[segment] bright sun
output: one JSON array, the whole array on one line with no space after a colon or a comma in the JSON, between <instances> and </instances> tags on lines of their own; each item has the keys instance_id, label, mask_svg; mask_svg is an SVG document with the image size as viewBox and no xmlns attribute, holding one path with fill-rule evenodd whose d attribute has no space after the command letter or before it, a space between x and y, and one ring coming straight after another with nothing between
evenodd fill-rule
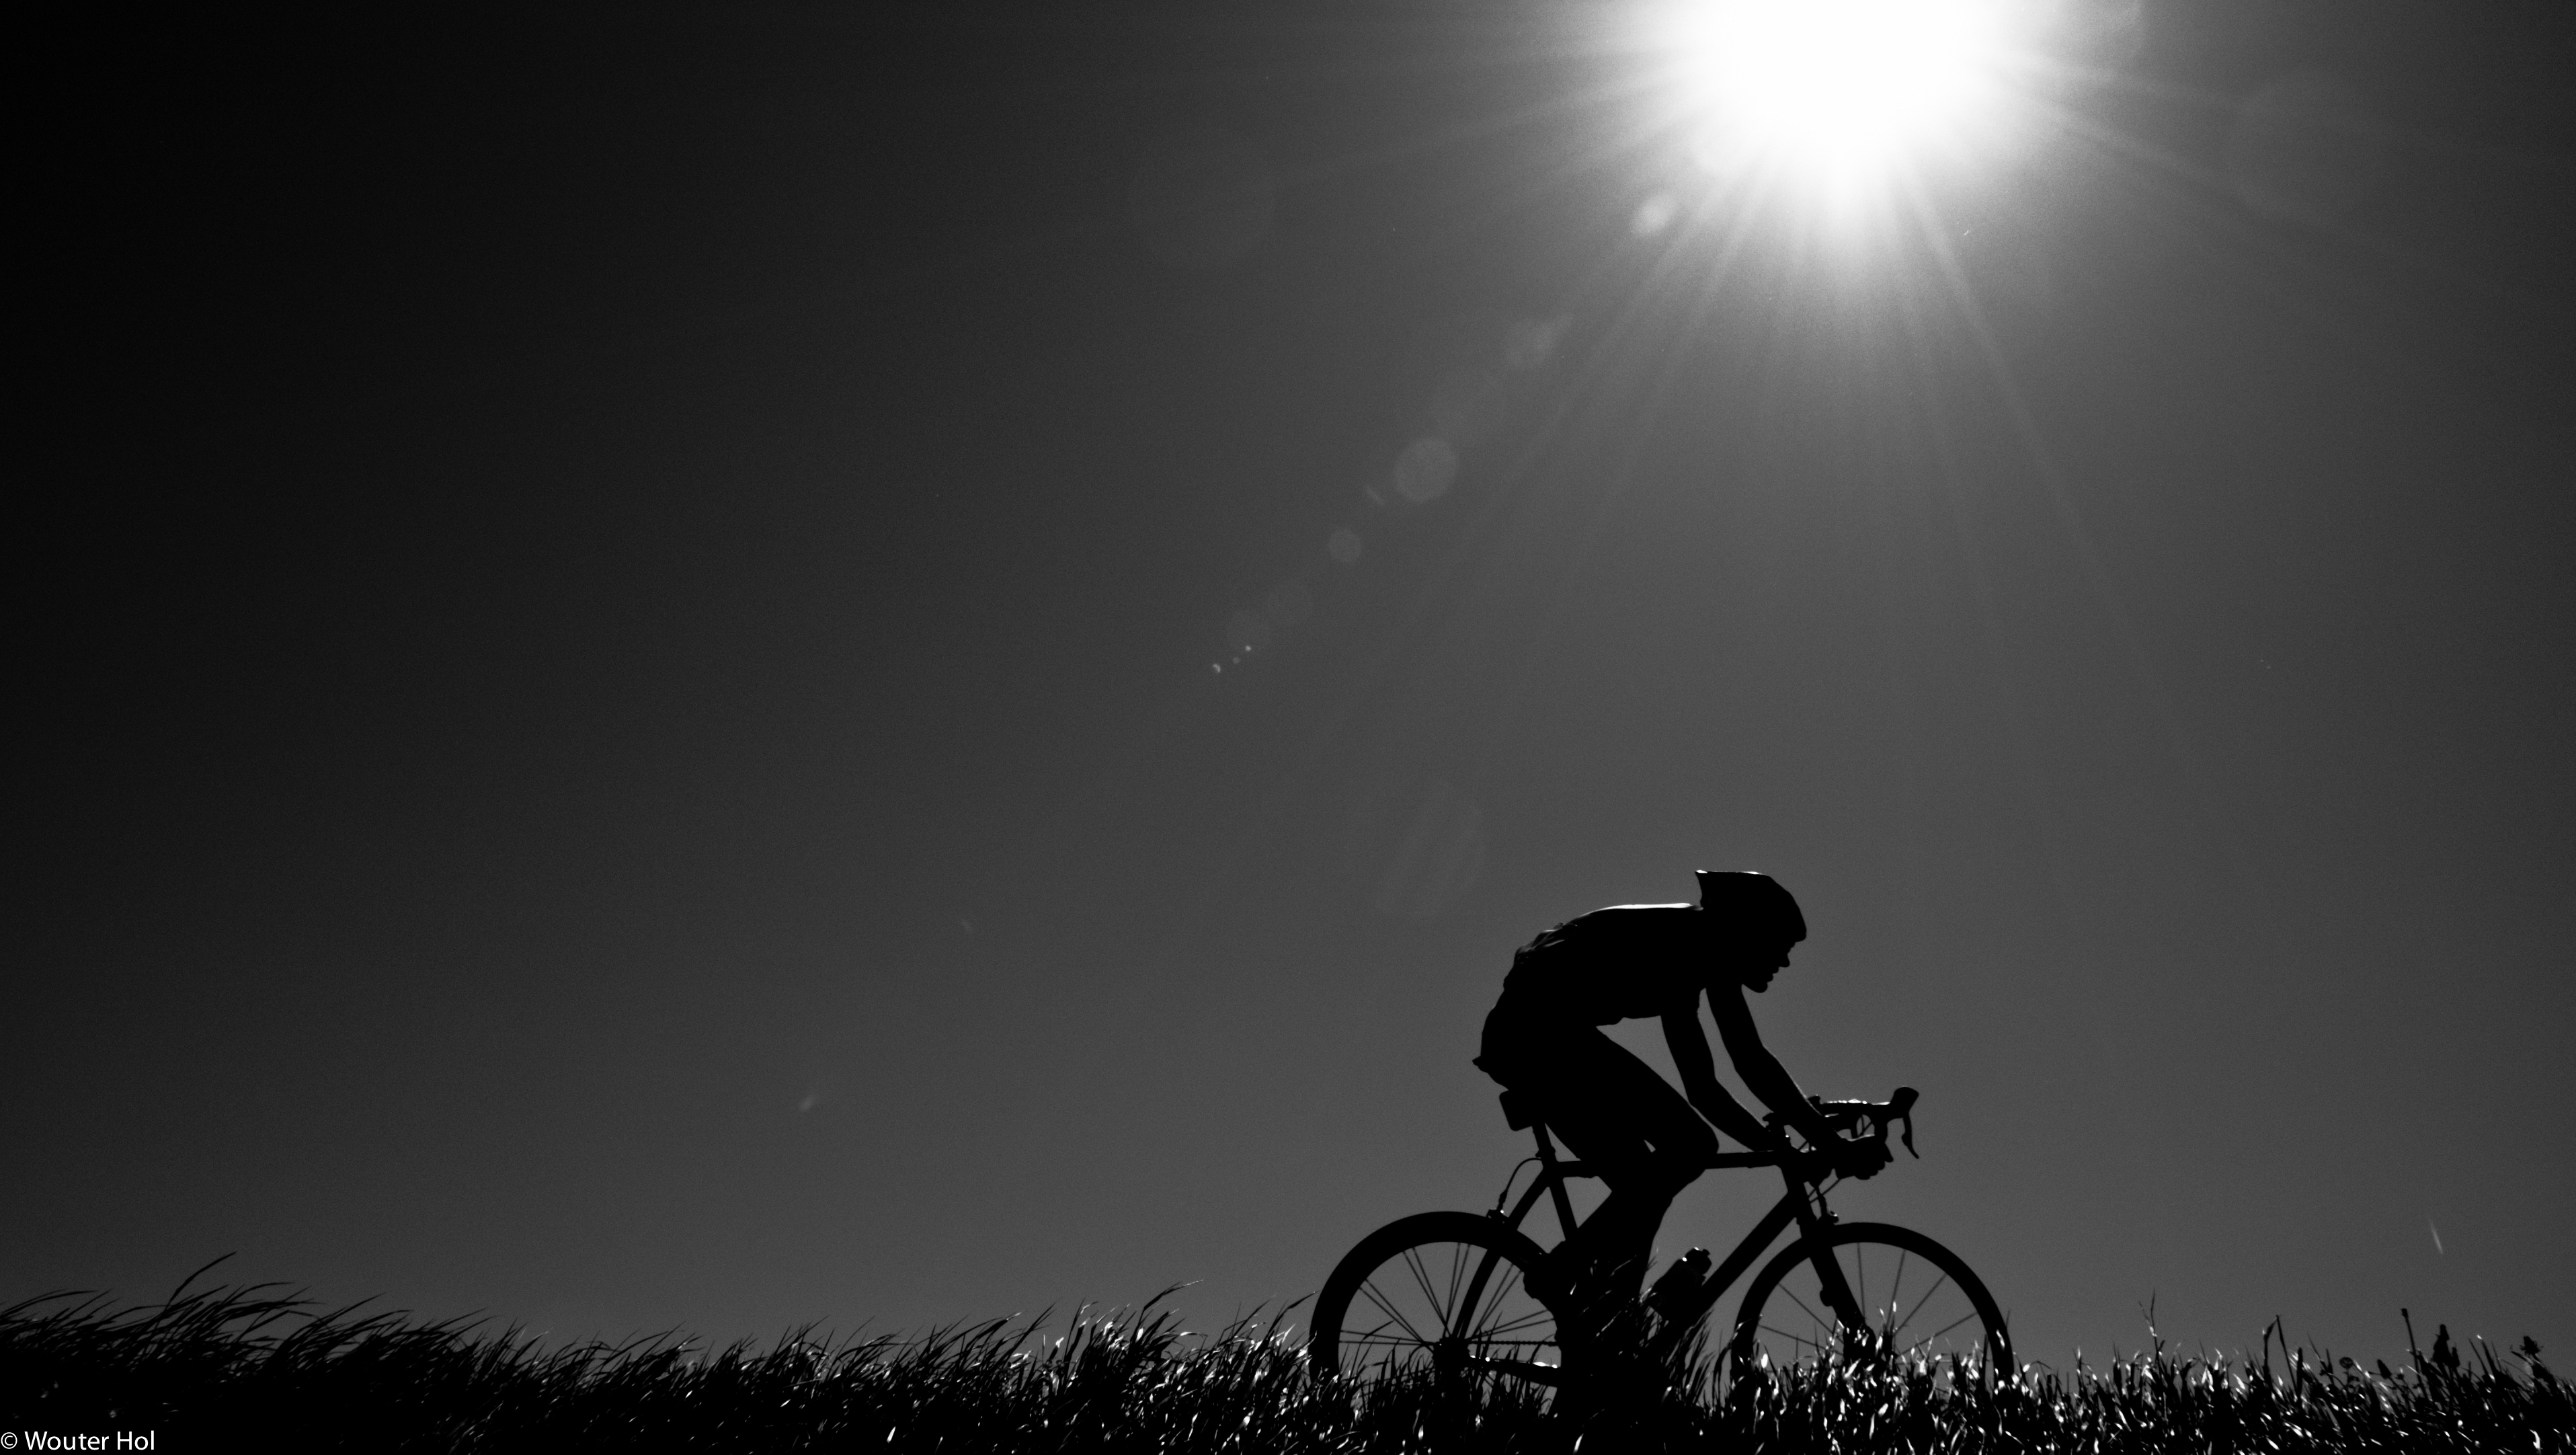
<instances>
[{"instance_id":1,"label":"bright sun","mask_svg":"<svg viewBox=\"0 0 2576 1455\"><path fill-rule=\"evenodd\" d=\"M1896 167L1956 147L1972 135L1998 97L2008 36L2004 0L1702 0L1666 11L1664 40L1701 129L1702 160L1721 170L1757 163L1782 167L1804 179L1840 191L1884 180Z\"/></svg>"}]
</instances>

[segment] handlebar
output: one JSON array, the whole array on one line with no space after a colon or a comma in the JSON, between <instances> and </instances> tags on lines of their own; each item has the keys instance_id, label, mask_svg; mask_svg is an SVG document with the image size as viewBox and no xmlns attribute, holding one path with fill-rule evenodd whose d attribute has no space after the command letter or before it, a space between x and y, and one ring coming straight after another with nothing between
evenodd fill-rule
<instances>
[{"instance_id":1,"label":"handlebar","mask_svg":"<svg viewBox=\"0 0 2576 1455\"><path fill-rule=\"evenodd\" d=\"M1874 1140L1883 1145L1892 1124L1902 1123L1902 1141L1909 1155L1920 1158L1914 1144L1911 1111L1920 1093L1913 1087L1898 1087L1886 1103L1861 1100L1828 1100L1810 1096L1809 1101L1822 1118L1844 1139L1854 1141ZM1776 1112L1765 1118L1765 1124L1777 1130L1784 1119Z\"/></svg>"}]
</instances>

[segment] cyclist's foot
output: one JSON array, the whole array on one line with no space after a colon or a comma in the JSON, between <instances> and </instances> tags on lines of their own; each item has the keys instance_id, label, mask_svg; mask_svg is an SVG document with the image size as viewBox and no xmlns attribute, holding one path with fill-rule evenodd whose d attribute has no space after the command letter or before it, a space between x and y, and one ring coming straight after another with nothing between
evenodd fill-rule
<instances>
[{"instance_id":1,"label":"cyclist's foot","mask_svg":"<svg viewBox=\"0 0 2576 1455\"><path fill-rule=\"evenodd\" d=\"M1644 1312L1642 1303L1633 1296L1603 1285L1596 1268L1586 1265L1566 1277L1561 1298L1550 1306L1555 1310L1561 1335L1576 1344L1595 1344L1622 1326L1636 1321Z\"/></svg>"},{"instance_id":2,"label":"cyclist's foot","mask_svg":"<svg viewBox=\"0 0 2576 1455\"><path fill-rule=\"evenodd\" d=\"M1530 1293L1555 1312L1560 1337L1571 1348L1595 1344L1620 1318L1622 1311L1636 1307L1632 1300L1601 1289L1597 1267L1567 1255L1562 1247L1549 1254L1525 1279Z\"/></svg>"},{"instance_id":3,"label":"cyclist's foot","mask_svg":"<svg viewBox=\"0 0 2576 1455\"><path fill-rule=\"evenodd\" d=\"M1568 1257L1566 1249L1561 1247L1546 1254L1537 1266L1528 1271L1525 1282L1531 1295L1552 1309L1564 1309L1571 1303L1575 1292L1581 1286L1583 1269L1580 1263Z\"/></svg>"}]
</instances>

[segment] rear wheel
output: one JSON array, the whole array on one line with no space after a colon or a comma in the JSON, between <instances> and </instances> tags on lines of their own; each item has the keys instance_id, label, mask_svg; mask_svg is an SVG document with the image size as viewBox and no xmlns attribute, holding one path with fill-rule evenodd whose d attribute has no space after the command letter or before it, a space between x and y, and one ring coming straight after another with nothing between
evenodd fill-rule
<instances>
[{"instance_id":1,"label":"rear wheel","mask_svg":"<svg viewBox=\"0 0 2576 1455\"><path fill-rule=\"evenodd\" d=\"M1498 1219L1461 1212L1432 1212L1400 1219L1366 1238L1334 1269L1318 1299L1308 1348L1315 1370L1328 1376L1363 1379L1410 1376L1465 1390L1499 1383L1558 1386L1566 1376L1555 1311L1529 1291L1527 1278L1543 1256L1536 1244Z\"/></svg>"},{"instance_id":2,"label":"rear wheel","mask_svg":"<svg viewBox=\"0 0 2576 1455\"><path fill-rule=\"evenodd\" d=\"M1754 1369L1811 1366L1838 1353L1848 1359L1893 1361L1906 1368L1928 1370L1940 1384L1982 1383L2014 1366L2004 1318L1981 1281L1958 1256L1922 1234L1890 1224L1838 1225L1786 1249L1761 1271L1743 1296L1731 1351L1732 1368L1739 1379ZM1830 1272L1818 1263L1820 1249L1830 1262Z\"/></svg>"}]
</instances>

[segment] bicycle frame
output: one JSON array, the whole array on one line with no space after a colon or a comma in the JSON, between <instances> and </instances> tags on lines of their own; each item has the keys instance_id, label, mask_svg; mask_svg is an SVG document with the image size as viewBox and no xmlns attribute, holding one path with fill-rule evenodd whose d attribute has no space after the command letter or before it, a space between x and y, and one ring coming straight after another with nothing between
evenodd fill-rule
<instances>
[{"instance_id":1,"label":"bicycle frame","mask_svg":"<svg viewBox=\"0 0 2576 1455\"><path fill-rule=\"evenodd\" d=\"M1671 1313L1674 1321L1688 1327L1705 1318L1727 1291L1765 1254L1792 1223L1798 1224L1801 1238L1822 1233L1837 1222L1818 1187L1803 1173L1800 1159L1786 1160L1760 1153L1719 1154L1708 1163L1709 1168L1780 1166L1788 1187L1782 1199L1761 1218L1727 1257L1710 1271L1696 1295ZM1532 1122L1541 1172L1506 1216L1503 1205L1512 1192L1508 1181L1490 1214L1517 1230L1543 1194L1551 1197L1562 1238L1570 1238L1578 1226L1565 1184L1569 1178L1598 1176L1585 1162L1558 1159L1545 1123ZM1831 1255L1814 1259L1823 1296L1848 1329L1862 1326L1858 1301Z\"/></svg>"}]
</instances>

